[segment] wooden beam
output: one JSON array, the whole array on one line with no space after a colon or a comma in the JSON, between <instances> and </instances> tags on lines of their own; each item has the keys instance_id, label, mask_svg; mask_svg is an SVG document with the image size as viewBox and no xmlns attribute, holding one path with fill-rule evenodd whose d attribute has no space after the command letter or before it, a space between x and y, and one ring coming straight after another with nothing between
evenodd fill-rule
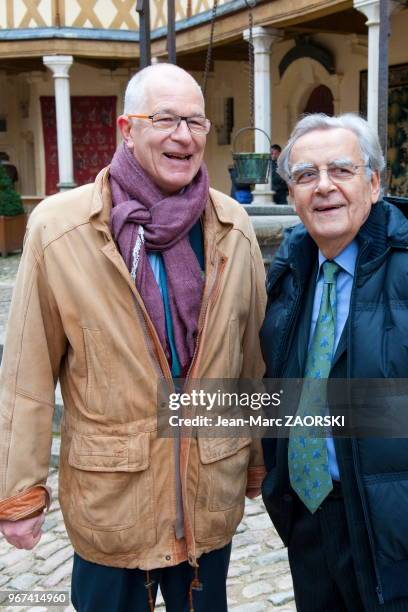
<instances>
[{"instance_id":1,"label":"wooden beam","mask_svg":"<svg viewBox=\"0 0 408 612\"><path fill-rule=\"evenodd\" d=\"M33 19L38 27L44 27L47 25L45 21L41 15L38 10L39 5L41 0L25 0L26 11L20 24L15 24L15 27L22 27L20 28L30 27L31 20Z\"/></svg>"},{"instance_id":2,"label":"wooden beam","mask_svg":"<svg viewBox=\"0 0 408 612\"><path fill-rule=\"evenodd\" d=\"M14 20L14 0L7 0L7 6L6 4L7 12L7 28L11 29L15 27Z\"/></svg>"},{"instance_id":3,"label":"wooden beam","mask_svg":"<svg viewBox=\"0 0 408 612\"><path fill-rule=\"evenodd\" d=\"M76 27L85 27L87 20L91 23L93 27L102 28L102 24L94 10L97 0L76 0L80 8L80 12L71 26Z\"/></svg>"},{"instance_id":4,"label":"wooden beam","mask_svg":"<svg viewBox=\"0 0 408 612\"><path fill-rule=\"evenodd\" d=\"M122 27L122 23L125 23L129 29L137 29L137 24L135 19L133 16L134 8L135 4L134 0L112 0L114 5L117 10L117 14L111 23L109 27L113 29L118 29Z\"/></svg>"},{"instance_id":5,"label":"wooden beam","mask_svg":"<svg viewBox=\"0 0 408 612\"><path fill-rule=\"evenodd\" d=\"M0 41L0 55L1 59L13 58L36 57L58 54L92 58L121 59L136 59L138 62L139 52L139 44L134 42L89 40L57 39L37 40Z\"/></svg>"}]
</instances>

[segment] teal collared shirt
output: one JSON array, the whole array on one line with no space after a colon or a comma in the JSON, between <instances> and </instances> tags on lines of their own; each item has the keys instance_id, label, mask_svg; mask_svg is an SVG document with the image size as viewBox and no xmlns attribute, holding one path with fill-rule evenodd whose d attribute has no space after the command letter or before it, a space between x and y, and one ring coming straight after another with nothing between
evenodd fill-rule
<instances>
[{"instance_id":1,"label":"teal collared shirt","mask_svg":"<svg viewBox=\"0 0 408 612\"><path fill-rule=\"evenodd\" d=\"M181 374L181 367L176 348L174 336L174 330L171 313L167 284L167 277L162 255L158 252L148 252L148 258L151 266L162 297L165 314L166 333L171 353L171 372L173 378L179 378ZM203 271L205 266L204 257L203 233L200 219L189 232L189 240L192 248Z\"/></svg>"}]
</instances>

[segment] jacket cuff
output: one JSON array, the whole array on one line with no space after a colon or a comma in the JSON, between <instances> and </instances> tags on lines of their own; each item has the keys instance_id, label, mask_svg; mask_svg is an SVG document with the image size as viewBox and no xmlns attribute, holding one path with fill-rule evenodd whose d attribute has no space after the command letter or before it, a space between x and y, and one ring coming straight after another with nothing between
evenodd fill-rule
<instances>
[{"instance_id":1,"label":"jacket cuff","mask_svg":"<svg viewBox=\"0 0 408 612\"><path fill-rule=\"evenodd\" d=\"M248 467L247 489L260 489L263 480L266 475L266 470L263 464L260 466L254 466Z\"/></svg>"},{"instance_id":2,"label":"jacket cuff","mask_svg":"<svg viewBox=\"0 0 408 612\"><path fill-rule=\"evenodd\" d=\"M36 485L0 502L0 520L16 521L33 517L41 513L45 507L49 509L52 500L51 489L44 485Z\"/></svg>"}]
</instances>

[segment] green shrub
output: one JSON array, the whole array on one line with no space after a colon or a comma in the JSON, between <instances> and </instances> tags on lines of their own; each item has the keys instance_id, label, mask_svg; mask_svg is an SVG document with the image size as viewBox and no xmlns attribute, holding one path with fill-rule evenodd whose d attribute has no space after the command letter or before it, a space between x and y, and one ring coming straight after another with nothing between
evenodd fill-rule
<instances>
[{"instance_id":1,"label":"green shrub","mask_svg":"<svg viewBox=\"0 0 408 612\"><path fill-rule=\"evenodd\" d=\"M0 162L0 216L16 216L24 213L24 209L22 203L20 195L13 189L11 180L9 178L2 164Z\"/></svg>"}]
</instances>

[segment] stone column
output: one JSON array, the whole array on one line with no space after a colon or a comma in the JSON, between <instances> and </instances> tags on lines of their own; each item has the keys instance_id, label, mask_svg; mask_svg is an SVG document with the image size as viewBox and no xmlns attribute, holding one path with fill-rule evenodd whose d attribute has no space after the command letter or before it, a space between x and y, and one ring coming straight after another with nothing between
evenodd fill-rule
<instances>
[{"instance_id":1,"label":"stone column","mask_svg":"<svg viewBox=\"0 0 408 612\"><path fill-rule=\"evenodd\" d=\"M42 87L47 80L47 73L43 71L33 71L24 75L24 79L30 89L30 115L29 126L33 128L34 138L34 152L32 162L34 169L34 189L33 194L41 197L45 197L45 159L43 147L40 145L43 141L42 134L42 125L40 103L40 92Z\"/></svg>"},{"instance_id":2,"label":"stone column","mask_svg":"<svg viewBox=\"0 0 408 612\"><path fill-rule=\"evenodd\" d=\"M253 30L254 62L254 115L255 127L259 128L266 132L271 138L271 82L270 59L271 48L272 44L279 41L284 37L280 30L273 28L265 28L257 25ZM253 193L255 204L270 204L273 202L272 193L270 183L257 185ZM266 137L260 131L255 131L255 152L260 153L269 152L269 144ZM249 30L245 30L243 34L245 40L249 41Z\"/></svg>"},{"instance_id":3,"label":"stone column","mask_svg":"<svg viewBox=\"0 0 408 612\"><path fill-rule=\"evenodd\" d=\"M378 90L379 78L380 24L380 0L353 0L354 8L363 13L367 18L366 24L368 28L368 73L367 96L367 120L371 127L377 132L378 130L378 102L379 88Z\"/></svg>"},{"instance_id":4,"label":"stone column","mask_svg":"<svg viewBox=\"0 0 408 612\"><path fill-rule=\"evenodd\" d=\"M73 168L72 131L70 97L69 70L73 62L73 56L43 56L43 63L52 71L55 84L56 117L57 131L57 140L59 171L59 180L58 187L60 191L68 190L76 186L74 181Z\"/></svg>"}]
</instances>

